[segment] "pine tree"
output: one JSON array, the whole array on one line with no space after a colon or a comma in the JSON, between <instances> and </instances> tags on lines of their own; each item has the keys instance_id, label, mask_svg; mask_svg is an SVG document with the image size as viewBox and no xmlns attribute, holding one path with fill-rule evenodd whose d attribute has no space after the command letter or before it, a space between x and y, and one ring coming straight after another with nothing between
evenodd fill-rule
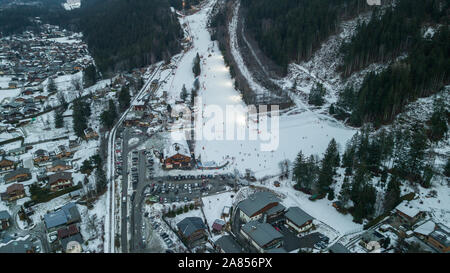
<instances>
[{"instance_id":1,"label":"pine tree","mask_svg":"<svg viewBox=\"0 0 450 273\"><path fill-rule=\"evenodd\" d=\"M336 173L336 169L340 164L340 159L339 152L337 148L337 144L334 137L330 142L325 153L324 157L322 161L321 168L319 172L319 176L318 183L320 193L326 193L329 189L330 186L333 182L333 177Z\"/></svg>"},{"instance_id":2,"label":"pine tree","mask_svg":"<svg viewBox=\"0 0 450 273\"><path fill-rule=\"evenodd\" d=\"M116 109L116 107L113 100L109 100L109 105L108 109L103 112L102 113L100 116L100 120L103 126L104 126L108 129L110 129L113 127L114 123L118 116Z\"/></svg>"},{"instance_id":3,"label":"pine tree","mask_svg":"<svg viewBox=\"0 0 450 273\"><path fill-rule=\"evenodd\" d=\"M324 103L324 97L326 93L326 90L322 83L316 83L316 84L311 90L308 99L308 103L312 105L318 106L322 106Z\"/></svg>"},{"instance_id":4,"label":"pine tree","mask_svg":"<svg viewBox=\"0 0 450 273\"><path fill-rule=\"evenodd\" d=\"M83 75L84 75L83 80L84 78L84 87L86 88L91 86L94 85L97 79L96 71L95 66L91 64L85 69Z\"/></svg>"},{"instance_id":5,"label":"pine tree","mask_svg":"<svg viewBox=\"0 0 450 273\"><path fill-rule=\"evenodd\" d=\"M182 90L180 96L181 100L186 101L186 99L188 95L187 90L184 84L183 85Z\"/></svg>"},{"instance_id":6,"label":"pine tree","mask_svg":"<svg viewBox=\"0 0 450 273\"><path fill-rule=\"evenodd\" d=\"M413 180L417 180L417 178L420 174L420 170L422 170L424 162L423 161L424 156L427 146L427 139L423 129L420 125L414 125L412 132L411 140L409 146L409 151L407 155L407 170Z\"/></svg>"},{"instance_id":7,"label":"pine tree","mask_svg":"<svg viewBox=\"0 0 450 273\"><path fill-rule=\"evenodd\" d=\"M430 119L430 135L431 133L430 139L433 141L438 141L442 139L447 133L448 132L448 128L445 109L444 104L442 100L436 100L434 103L434 110L432 115Z\"/></svg>"},{"instance_id":8,"label":"pine tree","mask_svg":"<svg viewBox=\"0 0 450 273\"><path fill-rule=\"evenodd\" d=\"M443 174L448 177L450 177L450 158L447 158L447 160L446 165L445 165Z\"/></svg>"},{"instance_id":9,"label":"pine tree","mask_svg":"<svg viewBox=\"0 0 450 273\"><path fill-rule=\"evenodd\" d=\"M201 74L200 61L200 57L198 53L197 53L195 58L194 61L193 68L193 72L195 76L196 77L197 77Z\"/></svg>"},{"instance_id":10,"label":"pine tree","mask_svg":"<svg viewBox=\"0 0 450 273\"><path fill-rule=\"evenodd\" d=\"M129 91L130 90L126 87L122 87L121 91L120 91L118 100L119 102L119 108L121 112L122 112L129 108L130 107L130 103L131 97Z\"/></svg>"},{"instance_id":11,"label":"pine tree","mask_svg":"<svg viewBox=\"0 0 450 273\"><path fill-rule=\"evenodd\" d=\"M54 113L54 118L55 128L60 128L64 127L64 123L63 112L61 111L56 110Z\"/></svg>"},{"instance_id":12,"label":"pine tree","mask_svg":"<svg viewBox=\"0 0 450 273\"><path fill-rule=\"evenodd\" d=\"M386 212L390 211L396 207L400 202L401 201L400 196L401 193L400 188L400 183L397 177L395 176L391 176L385 193L384 204L384 211Z\"/></svg>"},{"instance_id":13,"label":"pine tree","mask_svg":"<svg viewBox=\"0 0 450 273\"><path fill-rule=\"evenodd\" d=\"M90 105L80 99L76 99L73 103L73 126L75 134L79 137L83 137L84 135L84 130L87 129L87 123L88 119L90 116L91 112Z\"/></svg>"},{"instance_id":14,"label":"pine tree","mask_svg":"<svg viewBox=\"0 0 450 273\"><path fill-rule=\"evenodd\" d=\"M48 92L52 93L57 92L57 87L55 83L53 78L50 77L48 81L48 87L47 85L48 91Z\"/></svg>"},{"instance_id":15,"label":"pine tree","mask_svg":"<svg viewBox=\"0 0 450 273\"><path fill-rule=\"evenodd\" d=\"M297 156L294 163L293 176L297 183L298 188L299 187L302 187L302 179L304 176L306 165L304 161L304 156L302 152L303 151L300 151Z\"/></svg>"},{"instance_id":16,"label":"pine tree","mask_svg":"<svg viewBox=\"0 0 450 273\"><path fill-rule=\"evenodd\" d=\"M346 208L350 199L351 189L351 184L350 184L348 176L345 176L340 190L338 199L343 207Z\"/></svg>"}]
</instances>

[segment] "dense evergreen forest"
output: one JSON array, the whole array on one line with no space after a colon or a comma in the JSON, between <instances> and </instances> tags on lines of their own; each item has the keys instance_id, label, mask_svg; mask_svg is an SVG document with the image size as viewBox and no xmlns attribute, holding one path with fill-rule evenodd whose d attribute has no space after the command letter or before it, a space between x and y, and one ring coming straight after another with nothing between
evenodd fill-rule
<instances>
[{"instance_id":1,"label":"dense evergreen forest","mask_svg":"<svg viewBox=\"0 0 450 273\"><path fill-rule=\"evenodd\" d=\"M373 72L368 74L365 78L360 89L355 92L351 86L347 88L340 94L340 98L338 102L339 112L343 109L351 112L350 123L356 126L360 126L363 122L374 122L376 126L391 122L396 115L401 112L406 104L418 98L428 96L439 91L445 85L450 84L450 34L448 26L442 26L434 35L432 39L420 39L412 50L407 58L392 65L387 69L378 74Z\"/></svg>"},{"instance_id":2,"label":"dense evergreen forest","mask_svg":"<svg viewBox=\"0 0 450 273\"><path fill-rule=\"evenodd\" d=\"M313 53L318 49L322 42L332 34L336 32L341 19L346 17L353 16L366 9L370 9L365 0L281 0L277 1L265 0L242 0L242 6L246 9L244 14L247 29L253 35L259 46L265 54L286 70L288 63L292 61L298 62L310 58Z\"/></svg>"},{"instance_id":3,"label":"dense evergreen forest","mask_svg":"<svg viewBox=\"0 0 450 273\"><path fill-rule=\"evenodd\" d=\"M102 72L109 71L126 70L137 67L141 67L162 60L168 60L170 56L182 49L178 41L182 36L182 30L175 15L170 12L168 0L135 0L131 1L125 0L108 0L106 1L98 1L88 7L81 10L79 25L80 29L84 34L90 50L94 57L98 67Z\"/></svg>"},{"instance_id":4,"label":"dense evergreen forest","mask_svg":"<svg viewBox=\"0 0 450 273\"><path fill-rule=\"evenodd\" d=\"M421 29L423 24L448 24L448 20L450 0L431 0L427 1L419 0L400 0L393 6L382 9L377 9L373 12L371 20L367 23L360 23L356 29L356 33L349 42L343 44L341 50L343 57L343 66L342 68L344 76L348 76L352 73L361 69L372 63L389 61L414 48L422 39Z\"/></svg>"}]
</instances>

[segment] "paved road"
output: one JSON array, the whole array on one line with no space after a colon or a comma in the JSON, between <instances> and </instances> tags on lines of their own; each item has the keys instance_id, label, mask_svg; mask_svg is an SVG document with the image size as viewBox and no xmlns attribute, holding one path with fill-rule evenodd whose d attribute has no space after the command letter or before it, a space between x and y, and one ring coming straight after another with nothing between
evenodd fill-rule
<instances>
[{"instance_id":1,"label":"paved road","mask_svg":"<svg viewBox=\"0 0 450 273\"><path fill-rule=\"evenodd\" d=\"M137 95L133 99L130 104L130 107L123 113L118 121L114 126L108 135L108 147L107 170L107 177L109 184L107 209L108 209L106 220L105 231L107 230L107 236L105 244L105 253L114 253L115 249L114 245L115 233L115 216L114 205L115 195L114 190L115 152L114 147L115 149L116 134L117 130L121 125L123 121L128 113L132 108L133 103L141 97L143 93L149 90L150 85L161 68L162 64L161 63L152 73L152 74Z\"/></svg>"}]
</instances>

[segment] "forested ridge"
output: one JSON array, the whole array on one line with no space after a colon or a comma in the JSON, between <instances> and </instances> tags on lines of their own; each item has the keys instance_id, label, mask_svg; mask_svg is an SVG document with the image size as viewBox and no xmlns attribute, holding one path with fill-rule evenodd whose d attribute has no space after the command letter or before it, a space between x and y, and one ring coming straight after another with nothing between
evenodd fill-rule
<instances>
[{"instance_id":1,"label":"forested ridge","mask_svg":"<svg viewBox=\"0 0 450 273\"><path fill-rule=\"evenodd\" d=\"M124 70L148 65L157 61L169 59L174 54L181 50L179 40L182 36L182 30L175 15L169 10L169 4L167 0L106 0L96 2L96 4L81 10L79 26L84 35L97 64L101 71L111 71Z\"/></svg>"},{"instance_id":2,"label":"forested ridge","mask_svg":"<svg viewBox=\"0 0 450 273\"><path fill-rule=\"evenodd\" d=\"M347 88L340 94L340 98L337 105L341 107L339 111L343 109L351 112L350 123L356 126L360 126L363 122L372 122L379 125L391 122L397 114L401 112L406 104L419 98L428 96L437 92L446 85L450 83L450 34L448 26L442 26L434 35L432 39L421 39L416 45L407 58L391 65L385 70L377 74L372 72L367 75L358 91L354 91L351 86Z\"/></svg>"},{"instance_id":3,"label":"forested ridge","mask_svg":"<svg viewBox=\"0 0 450 273\"><path fill-rule=\"evenodd\" d=\"M309 58L320 46L324 40L337 31L341 18L343 18L355 15L362 11L370 8L364 0L281 0L277 1L263 0L242 0L242 5L245 9L245 21L247 29L253 35L259 46L267 56L274 60L279 65L286 69L287 65L293 61L299 62Z\"/></svg>"},{"instance_id":4,"label":"forested ridge","mask_svg":"<svg viewBox=\"0 0 450 273\"><path fill-rule=\"evenodd\" d=\"M369 22L367 23L363 22L358 24L355 34L349 42L344 43L341 47L341 51L343 55L343 65L342 69L344 76L349 76L352 72L357 71L375 62L383 62L391 60L406 52L413 49L422 39L421 29L423 24L441 24L448 25L448 20L450 0L431 0L427 1L419 0L400 0L394 5L381 10L381 8L375 9Z\"/></svg>"}]
</instances>

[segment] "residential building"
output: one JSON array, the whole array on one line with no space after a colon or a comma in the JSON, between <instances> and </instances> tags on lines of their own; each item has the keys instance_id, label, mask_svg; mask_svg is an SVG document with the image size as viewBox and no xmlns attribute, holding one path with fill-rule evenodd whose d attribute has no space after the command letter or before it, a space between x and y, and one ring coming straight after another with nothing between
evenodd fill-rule
<instances>
[{"instance_id":1,"label":"residential building","mask_svg":"<svg viewBox=\"0 0 450 273\"><path fill-rule=\"evenodd\" d=\"M224 235L215 241L215 246L217 251L221 253L242 253L242 249L233 237L229 235Z\"/></svg>"},{"instance_id":2,"label":"residential building","mask_svg":"<svg viewBox=\"0 0 450 273\"><path fill-rule=\"evenodd\" d=\"M191 162L192 160L190 151L186 140L184 131L175 130L171 135L170 145L165 148L163 154L163 164L164 168L168 169L172 169L179 168L179 169L188 168L192 167Z\"/></svg>"},{"instance_id":3,"label":"residential building","mask_svg":"<svg viewBox=\"0 0 450 273\"><path fill-rule=\"evenodd\" d=\"M4 210L2 211L0 211L0 230L2 231L7 229L8 227L9 229L11 217L8 211Z\"/></svg>"},{"instance_id":4,"label":"residential building","mask_svg":"<svg viewBox=\"0 0 450 273\"><path fill-rule=\"evenodd\" d=\"M59 172L48 176L49 182L48 182L51 191L56 191L72 186L72 173L68 172Z\"/></svg>"},{"instance_id":5,"label":"residential building","mask_svg":"<svg viewBox=\"0 0 450 273\"><path fill-rule=\"evenodd\" d=\"M256 221L252 220L244 225L241 229L241 233L245 238L249 240L252 245L261 253L265 253L270 249L281 247L283 243L282 238L283 240L283 235L279 232L271 225L267 223L263 223Z\"/></svg>"},{"instance_id":6,"label":"residential building","mask_svg":"<svg viewBox=\"0 0 450 273\"><path fill-rule=\"evenodd\" d=\"M442 224L437 224L431 220L428 220L417 227L414 231L415 235L442 253L448 253L450 250L450 229Z\"/></svg>"},{"instance_id":7,"label":"residential building","mask_svg":"<svg viewBox=\"0 0 450 273\"><path fill-rule=\"evenodd\" d=\"M40 150L35 151L34 155L34 159L33 159L35 163L39 163L49 161L50 157L48 151L42 149L38 149Z\"/></svg>"},{"instance_id":8,"label":"residential building","mask_svg":"<svg viewBox=\"0 0 450 273\"><path fill-rule=\"evenodd\" d=\"M47 171L50 172L59 172L71 169L73 167L69 165L63 160L57 159L52 162L51 166L47 166Z\"/></svg>"},{"instance_id":9,"label":"residential building","mask_svg":"<svg viewBox=\"0 0 450 273\"><path fill-rule=\"evenodd\" d=\"M329 252L332 253L351 253L345 246L340 243L336 243L334 244L330 247L329 248Z\"/></svg>"},{"instance_id":10,"label":"residential building","mask_svg":"<svg viewBox=\"0 0 450 273\"><path fill-rule=\"evenodd\" d=\"M61 227L75 223L81 222L81 217L75 203L68 203L59 209L55 211L48 213L44 216L44 221L47 231L50 232L54 231Z\"/></svg>"},{"instance_id":11,"label":"residential building","mask_svg":"<svg viewBox=\"0 0 450 273\"><path fill-rule=\"evenodd\" d=\"M84 130L85 138L87 140L94 139L98 139L98 135L97 132L95 132L92 128L88 128Z\"/></svg>"},{"instance_id":12,"label":"residential building","mask_svg":"<svg viewBox=\"0 0 450 273\"><path fill-rule=\"evenodd\" d=\"M212 227L212 231L215 233L220 233L222 232L224 227L225 227L226 223L224 220L220 219L216 219L213 224Z\"/></svg>"},{"instance_id":13,"label":"residential building","mask_svg":"<svg viewBox=\"0 0 450 273\"><path fill-rule=\"evenodd\" d=\"M285 223L287 227L292 229L299 233L304 232L308 230L312 227L312 222L314 218L304 211L298 207L290 207L285 214L286 223L285 221Z\"/></svg>"},{"instance_id":14,"label":"residential building","mask_svg":"<svg viewBox=\"0 0 450 273\"><path fill-rule=\"evenodd\" d=\"M28 168L19 168L15 170L8 173L4 176L4 179L5 183L11 183L16 181L18 182L22 182L31 179L31 174Z\"/></svg>"},{"instance_id":15,"label":"residential building","mask_svg":"<svg viewBox=\"0 0 450 273\"><path fill-rule=\"evenodd\" d=\"M24 186L25 185L17 183L9 186L8 186L6 190L7 200L11 202L12 201L25 197L25 193Z\"/></svg>"},{"instance_id":16,"label":"residential building","mask_svg":"<svg viewBox=\"0 0 450 273\"><path fill-rule=\"evenodd\" d=\"M419 206L417 205L417 201L415 200L410 201L404 200L395 208L395 211L402 221L409 225L413 225L414 224L424 216L425 214L424 212L420 210Z\"/></svg>"},{"instance_id":17,"label":"residential building","mask_svg":"<svg viewBox=\"0 0 450 273\"><path fill-rule=\"evenodd\" d=\"M188 245L193 246L197 245L206 241L207 236L206 232L207 228L200 217L188 217L185 218L177 224L179 235L185 240Z\"/></svg>"},{"instance_id":18,"label":"residential building","mask_svg":"<svg viewBox=\"0 0 450 273\"><path fill-rule=\"evenodd\" d=\"M5 159L7 158L2 158L0 161L0 171L9 171L14 169L15 167L15 162L11 160Z\"/></svg>"},{"instance_id":19,"label":"residential building","mask_svg":"<svg viewBox=\"0 0 450 273\"><path fill-rule=\"evenodd\" d=\"M237 206L240 211L240 217L242 221L247 222L253 221L261 218L265 212L274 207L278 206L280 201L273 193L269 192L258 192L251 195L246 199L240 202Z\"/></svg>"}]
</instances>

